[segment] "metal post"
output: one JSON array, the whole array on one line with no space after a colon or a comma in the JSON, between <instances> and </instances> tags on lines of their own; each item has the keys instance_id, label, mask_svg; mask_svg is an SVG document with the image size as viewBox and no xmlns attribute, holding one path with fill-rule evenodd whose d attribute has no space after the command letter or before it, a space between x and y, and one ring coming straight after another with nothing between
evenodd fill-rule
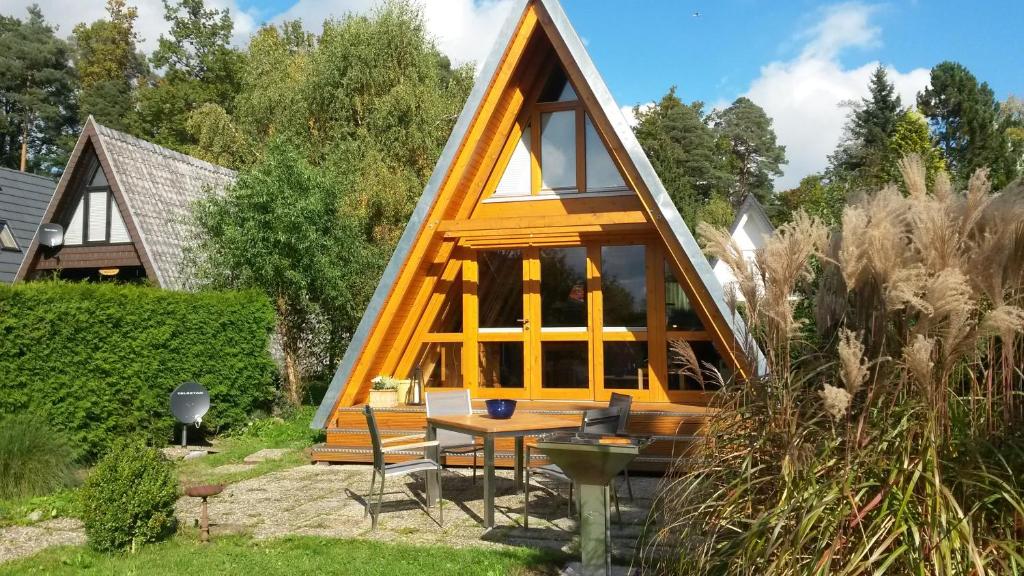
<instances>
[{"instance_id":1,"label":"metal post","mask_svg":"<svg viewBox=\"0 0 1024 576\"><path fill-rule=\"evenodd\" d=\"M610 541L609 504L608 486L585 484L580 484L578 488L580 501L580 541L583 576L601 576L611 574L611 565L609 545Z\"/></svg>"},{"instance_id":2,"label":"metal post","mask_svg":"<svg viewBox=\"0 0 1024 576\"><path fill-rule=\"evenodd\" d=\"M439 495L440 471L441 470L426 472L426 488L427 506L432 507L437 503ZM439 447L435 445L426 447L426 456L435 462L439 462ZM436 440L437 434L436 428L428 423L426 431L426 440L429 442Z\"/></svg>"},{"instance_id":3,"label":"metal post","mask_svg":"<svg viewBox=\"0 0 1024 576\"><path fill-rule=\"evenodd\" d=\"M491 434L484 434L484 484L483 488L484 494L484 527L490 530L494 525L494 510L495 488L496 479L495 476L495 461L494 438Z\"/></svg>"},{"instance_id":4,"label":"metal post","mask_svg":"<svg viewBox=\"0 0 1024 576\"><path fill-rule=\"evenodd\" d=\"M181 445L183 448L187 448L187 433L188 425L186 424L182 424L182 445Z\"/></svg>"},{"instance_id":5,"label":"metal post","mask_svg":"<svg viewBox=\"0 0 1024 576\"><path fill-rule=\"evenodd\" d=\"M514 488L517 492L522 488L523 484L524 456L524 436L516 436L515 439Z\"/></svg>"}]
</instances>

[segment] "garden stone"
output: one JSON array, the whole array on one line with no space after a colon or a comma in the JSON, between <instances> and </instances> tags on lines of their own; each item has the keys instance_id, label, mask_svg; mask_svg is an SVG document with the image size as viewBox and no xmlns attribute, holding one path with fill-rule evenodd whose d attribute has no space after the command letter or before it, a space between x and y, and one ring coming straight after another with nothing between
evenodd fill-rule
<instances>
[{"instance_id":1,"label":"garden stone","mask_svg":"<svg viewBox=\"0 0 1024 576\"><path fill-rule=\"evenodd\" d=\"M187 453L184 457L185 460L189 460L201 457L206 456L209 452L205 450L192 450Z\"/></svg>"},{"instance_id":2,"label":"garden stone","mask_svg":"<svg viewBox=\"0 0 1024 576\"><path fill-rule=\"evenodd\" d=\"M243 462L247 464L254 464L270 460L278 460L291 451L290 449L278 448L279 449L269 448L260 450L244 458Z\"/></svg>"},{"instance_id":3,"label":"garden stone","mask_svg":"<svg viewBox=\"0 0 1024 576\"><path fill-rule=\"evenodd\" d=\"M43 512L40 510L33 510L27 517L30 522L39 522L43 517Z\"/></svg>"}]
</instances>

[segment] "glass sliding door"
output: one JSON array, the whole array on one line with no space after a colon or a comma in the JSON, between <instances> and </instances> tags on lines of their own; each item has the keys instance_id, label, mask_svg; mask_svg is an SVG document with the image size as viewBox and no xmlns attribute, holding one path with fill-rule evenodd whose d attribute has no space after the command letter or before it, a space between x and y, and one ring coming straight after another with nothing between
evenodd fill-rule
<instances>
[{"instance_id":1,"label":"glass sliding door","mask_svg":"<svg viewBox=\"0 0 1024 576\"><path fill-rule=\"evenodd\" d=\"M526 357L529 339L530 321L525 312L524 281L527 262L521 249L502 249L498 250L481 250L476 253L476 301L477 340L472 346L476 355L474 364L477 369L476 380L478 397L499 397L522 398L528 397Z\"/></svg>"},{"instance_id":2,"label":"glass sliding door","mask_svg":"<svg viewBox=\"0 0 1024 576\"><path fill-rule=\"evenodd\" d=\"M650 258L648 247L642 244L626 245L605 245L600 247L599 266L601 302L601 328L596 335L595 349L600 353L601 376L596 399L606 399L614 392L628 394L639 400L647 400L650 396L650 363L648 345L649 335L648 331Z\"/></svg>"},{"instance_id":3,"label":"glass sliding door","mask_svg":"<svg viewBox=\"0 0 1024 576\"><path fill-rule=\"evenodd\" d=\"M588 287L589 269L587 248L583 246L542 248L538 251L539 269L540 354L539 381L534 394L537 398L560 399L590 399L594 396L591 387L591 362L589 328L590 302Z\"/></svg>"}]
</instances>

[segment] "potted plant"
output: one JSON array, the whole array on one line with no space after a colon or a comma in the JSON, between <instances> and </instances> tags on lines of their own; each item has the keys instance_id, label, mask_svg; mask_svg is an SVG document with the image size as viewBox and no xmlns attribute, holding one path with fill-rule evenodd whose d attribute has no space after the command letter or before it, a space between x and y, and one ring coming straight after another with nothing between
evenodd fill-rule
<instances>
[{"instance_id":1,"label":"potted plant","mask_svg":"<svg viewBox=\"0 0 1024 576\"><path fill-rule=\"evenodd\" d=\"M392 377L383 375L379 375L372 379L368 402L371 407L378 408L387 408L396 406L398 403L398 382Z\"/></svg>"}]
</instances>

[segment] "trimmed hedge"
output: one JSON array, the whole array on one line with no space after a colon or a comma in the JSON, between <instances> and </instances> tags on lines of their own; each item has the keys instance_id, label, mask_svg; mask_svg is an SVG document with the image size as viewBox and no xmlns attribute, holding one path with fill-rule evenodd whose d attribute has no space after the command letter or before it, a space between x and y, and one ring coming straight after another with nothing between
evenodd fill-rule
<instances>
[{"instance_id":1,"label":"trimmed hedge","mask_svg":"<svg viewBox=\"0 0 1024 576\"><path fill-rule=\"evenodd\" d=\"M255 408L265 408L273 398L276 369L267 347L274 322L274 310L265 296L253 291L184 293L136 285L51 282L38 282L0 287L0 413L28 412L42 415L70 436L80 457L89 462L110 447L117 438L141 435L155 443L169 443L175 424L168 407L169 393L184 380L197 380L211 392L211 410L204 419L204 427L229 427L244 423Z\"/></svg>"}]
</instances>

